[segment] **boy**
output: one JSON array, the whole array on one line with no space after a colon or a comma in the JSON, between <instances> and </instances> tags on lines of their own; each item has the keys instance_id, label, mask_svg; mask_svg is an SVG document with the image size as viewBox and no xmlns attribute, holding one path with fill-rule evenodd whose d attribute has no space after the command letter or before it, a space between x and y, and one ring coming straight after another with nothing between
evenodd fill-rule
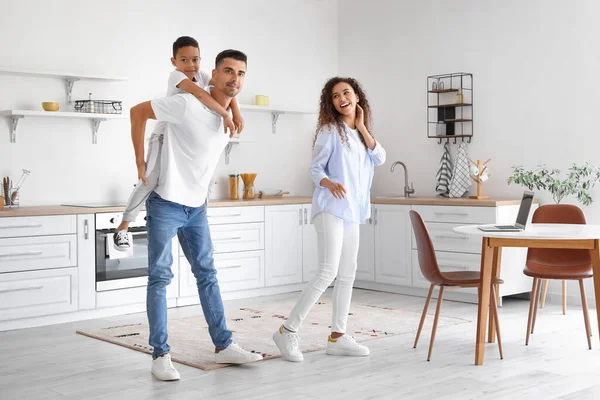
<instances>
[{"instance_id":1,"label":"boy","mask_svg":"<svg viewBox=\"0 0 600 400\"><path fill-rule=\"evenodd\" d=\"M198 42L190 37L184 36L177 39L173 44L173 56L170 60L176 69L169 76L167 92L167 97L186 92L192 94L205 105L222 116L225 132L229 129L230 137L236 132L241 132L243 128L243 121L241 117L237 101L233 99L230 106L233 118L229 114L205 89L211 81L211 76L206 72L199 69L200 59ZM166 123L159 121L149 141L149 147L145 165L138 167L138 176L139 180L127 202L122 221L113 237L114 245L117 250L126 251L131 247L128 234L129 222L134 221L147 198L157 185L160 172L160 165L163 136L166 130Z\"/></svg>"}]
</instances>

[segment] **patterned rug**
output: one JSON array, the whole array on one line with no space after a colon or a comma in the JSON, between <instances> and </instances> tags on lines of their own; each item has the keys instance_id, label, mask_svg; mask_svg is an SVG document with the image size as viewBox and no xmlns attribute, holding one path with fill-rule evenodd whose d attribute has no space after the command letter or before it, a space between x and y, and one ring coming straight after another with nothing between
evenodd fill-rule
<instances>
[{"instance_id":1,"label":"patterned rug","mask_svg":"<svg viewBox=\"0 0 600 400\"><path fill-rule=\"evenodd\" d=\"M254 308L226 309L228 320L228 327L233 333L235 342L247 350L263 354L265 359L279 358L281 354L270 337L286 319L293 306L295 299L280 301ZM352 303L348 320L348 333L352 335L360 342L410 333L416 333L421 313L403 309L395 309L365 304ZM205 370L211 370L229 366L228 364L214 364L214 350L203 315L196 316L169 319L168 326L170 353L173 361ZM330 330L332 308L330 299L323 296L310 312L299 333L300 339L300 348L303 353L324 350ZM148 324L142 323L116 326L107 321L107 327L99 329L80 330L76 333L150 354L153 348L148 345ZM471 322L465 319L440 316L437 329L447 326ZM429 334L434 316L429 314L424 326L425 337Z\"/></svg>"}]
</instances>

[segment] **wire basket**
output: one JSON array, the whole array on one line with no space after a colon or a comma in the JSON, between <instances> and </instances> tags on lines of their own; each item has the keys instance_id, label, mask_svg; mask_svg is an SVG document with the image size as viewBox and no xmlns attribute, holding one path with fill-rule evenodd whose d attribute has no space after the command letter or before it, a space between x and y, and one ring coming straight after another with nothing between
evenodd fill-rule
<instances>
[{"instance_id":1,"label":"wire basket","mask_svg":"<svg viewBox=\"0 0 600 400\"><path fill-rule=\"evenodd\" d=\"M75 100L74 110L77 112L91 113L112 114L122 114L122 101L104 100Z\"/></svg>"}]
</instances>

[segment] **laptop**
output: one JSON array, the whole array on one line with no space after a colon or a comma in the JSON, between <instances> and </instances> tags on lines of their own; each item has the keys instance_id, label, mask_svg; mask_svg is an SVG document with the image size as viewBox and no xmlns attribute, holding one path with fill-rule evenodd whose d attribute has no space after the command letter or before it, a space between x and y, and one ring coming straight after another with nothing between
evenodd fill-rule
<instances>
[{"instance_id":1,"label":"laptop","mask_svg":"<svg viewBox=\"0 0 600 400\"><path fill-rule=\"evenodd\" d=\"M480 230L487 232L516 232L524 230L527 222L530 211L533 201L534 196L534 192L525 191L522 198L515 225L497 225L486 227L479 227Z\"/></svg>"}]
</instances>

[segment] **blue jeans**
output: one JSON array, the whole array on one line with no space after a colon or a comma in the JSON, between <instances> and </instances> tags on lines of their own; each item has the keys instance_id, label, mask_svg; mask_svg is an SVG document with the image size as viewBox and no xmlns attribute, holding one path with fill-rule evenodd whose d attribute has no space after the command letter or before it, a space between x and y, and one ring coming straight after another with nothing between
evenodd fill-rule
<instances>
[{"instance_id":1,"label":"blue jeans","mask_svg":"<svg viewBox=\"0 0 600 400\"><path fill-rule=\"evenodd\" d=\"M196 279L200 300L213 344L218 349L225 349L232 341L232 333L227 328L225 315L213 259L213 247L208 224L206 209L206 203L200 207L189 207L162 199L157 193L152 192L146 201L148 244L148 261L147 312L150 329L149 343L153 348L153 359L170 351L167 341L167 317L166 288L174 277L171 268L173 262L171 241L176 234Z\"/></svg>"}]
</instances>

